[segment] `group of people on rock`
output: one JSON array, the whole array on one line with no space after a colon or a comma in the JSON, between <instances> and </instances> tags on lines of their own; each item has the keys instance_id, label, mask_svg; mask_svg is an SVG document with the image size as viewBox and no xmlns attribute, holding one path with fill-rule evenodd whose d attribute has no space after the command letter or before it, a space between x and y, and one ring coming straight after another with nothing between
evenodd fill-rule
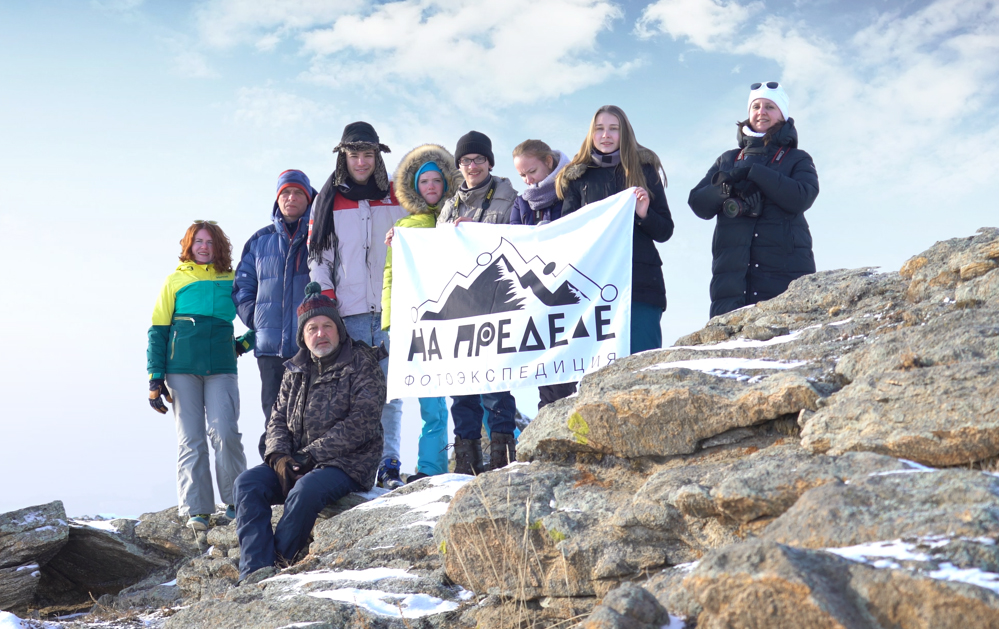
<instances>
[{"instance_id":1,"label":"group of people on rock","mask_svg":"<svg viewBox=\"0 0 999 629\"><path fill-rule=\"evenodd\" d=\"M178 437L178 494L180 514L194 530L206 530L215 507L209 464L208 441L214 449L217 486L229 519L236 521L241 548L241 580L267 567L286 565L304 550L319 511L351 492L403 486L400 460L401 400L386 400L387 350L390 338L392 267L391 244L395 227L433 228L467 222L537 226L556 221L588 204L630 189L635 197L632 274L631 353L662 347L660 320L666 307L665 284L657 243L668 241L675 229L665 195L666 176L657 154L638 143L626 114L616 106L598 108L578 152L572 157L537 139L526 140L513 149L513 166L527 187L520 195L508 179L491 174L496 162L489 136L473 130L458 139L454 153L437 144L424 144L404 155L391 179L381 154L390 152L369 122L349 123L335 149L336 167L318 193L303 172L289 169L279 174L270 223L251 236L234 268L231 241L213 220L194 220L181 239L180 265L166 279L154 309L147 350L150 405L162 414L172 402ZM717 220L712 246L711 317L781 294L793 279L816 271L805 213L819 193L812 157L797 148L797 134L784 87L772 82L751 85L747 119L738 124L737 148L723 153L690 193L688 203L698 217ZM490 436L489 469L501 468L516 458L515 398L508 392L453 396L455 473L474 474L486 472L480 438L485 415ZM253 348L260 372L265 431L258 444L264 464L248 470L238 427L237 358ZM444 398L420 398L422 425L415 479L447 472L447 406ZM539 407L574 393L576 384L541 386ZM284 503L284 513L275 530L270 529L271 505ZM232 322L238 315L249 331L236 339Z\"/></svg>"}]
</instances>

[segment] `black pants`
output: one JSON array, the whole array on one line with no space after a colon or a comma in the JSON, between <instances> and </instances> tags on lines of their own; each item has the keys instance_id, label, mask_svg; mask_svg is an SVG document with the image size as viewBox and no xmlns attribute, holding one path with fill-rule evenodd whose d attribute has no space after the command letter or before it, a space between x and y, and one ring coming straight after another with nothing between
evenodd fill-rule
<instances>
[{"instance_id":1,"label":"black pants","mask_svg":"<svg viewBox=\"0 0 999 629\"><path fill-rule=\"evenodd\" d=\"M258 446L261 457L263 460L265 449L266 425L279 392L281 382L285 370L284 363L287 359L279 356L258 356L257 360L261 378L261 399L263 412L265 420L264 425L265 431L260 438Z\"/></svg>"},{"instance_id":2,"label":"black pants","mask_svg":"<svg viewBox=\"0 0 999 629\"><path fill-rule=\"evenodd\" d=\"M574 382L551 385L539 386L539 392L540 400L538 406L539 410L547 405L571 395L577 391L577 383Z\"/></svg>"}]
</instances>

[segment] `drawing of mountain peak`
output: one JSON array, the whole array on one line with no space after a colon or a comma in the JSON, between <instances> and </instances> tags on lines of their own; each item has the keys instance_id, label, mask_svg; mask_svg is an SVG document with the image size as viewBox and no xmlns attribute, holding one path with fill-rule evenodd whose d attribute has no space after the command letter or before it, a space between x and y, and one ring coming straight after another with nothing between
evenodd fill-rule
<instances>
[{"instance_id":1,"label":"drawing of mountain peak","mask_svg":"<svg viewBox=\"0 0 999 629\"><path fill-rule=\"evenodd\" d=\"M518 297L515 282L509 277L511 270L507 259L501 256L484 268L467 287L455 286L438 312L428 310L422 315L421 320L448 320L523 309L524 297Z\"/></svg>"}]
</instances>

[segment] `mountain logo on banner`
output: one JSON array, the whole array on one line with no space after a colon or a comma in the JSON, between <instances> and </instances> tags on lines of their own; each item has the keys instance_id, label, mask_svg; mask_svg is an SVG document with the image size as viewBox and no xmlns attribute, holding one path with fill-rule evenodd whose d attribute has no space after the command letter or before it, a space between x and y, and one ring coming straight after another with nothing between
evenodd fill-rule
<instances>
[{"instance_id":1,"label":"mountain logo on banner","mask_svg":"<svg viewBox=\"0 0 999 629\"><path fill-rule=\"evenodd\" d=\"M556 262L546 262L536 255L527 261L507 239L501 237L499 246L491 252L483 252L476 258L476 267L467 274L455 272L437 300L428 300L414 310L414 320L450 320L513 311L524 310L525 303L533 298L548 307L569 306L592 300L598 296L608 303L617 299L618 289L612 285L600 286L570 263L556 273Z\"/></svg>"}]
</instances>

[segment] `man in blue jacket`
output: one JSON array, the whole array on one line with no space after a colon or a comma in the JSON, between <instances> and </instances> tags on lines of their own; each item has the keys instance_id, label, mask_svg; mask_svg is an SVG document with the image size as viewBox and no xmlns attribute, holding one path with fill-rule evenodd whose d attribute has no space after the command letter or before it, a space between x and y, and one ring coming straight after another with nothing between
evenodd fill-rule
<instances>
[{"instance_id":1,"label":"man in blue jacket","mask_svg":"<svg viewBox=\"0 0 999 629\"><path fill-rule=\"evenodd\" d=\"M311 206L316 194L307 176L299 170L285 170L279 177L277 184L277 197L273 207L271 224L257 231L246 243L236 270L232 296L240 319L249 328L255 331L255 353L261 377L261 396L265 425L277 397L284 370L284 362L299 351L296 339L298 322L297 309L309 279L307 240Z\"/></svg>"}]
</instances>

